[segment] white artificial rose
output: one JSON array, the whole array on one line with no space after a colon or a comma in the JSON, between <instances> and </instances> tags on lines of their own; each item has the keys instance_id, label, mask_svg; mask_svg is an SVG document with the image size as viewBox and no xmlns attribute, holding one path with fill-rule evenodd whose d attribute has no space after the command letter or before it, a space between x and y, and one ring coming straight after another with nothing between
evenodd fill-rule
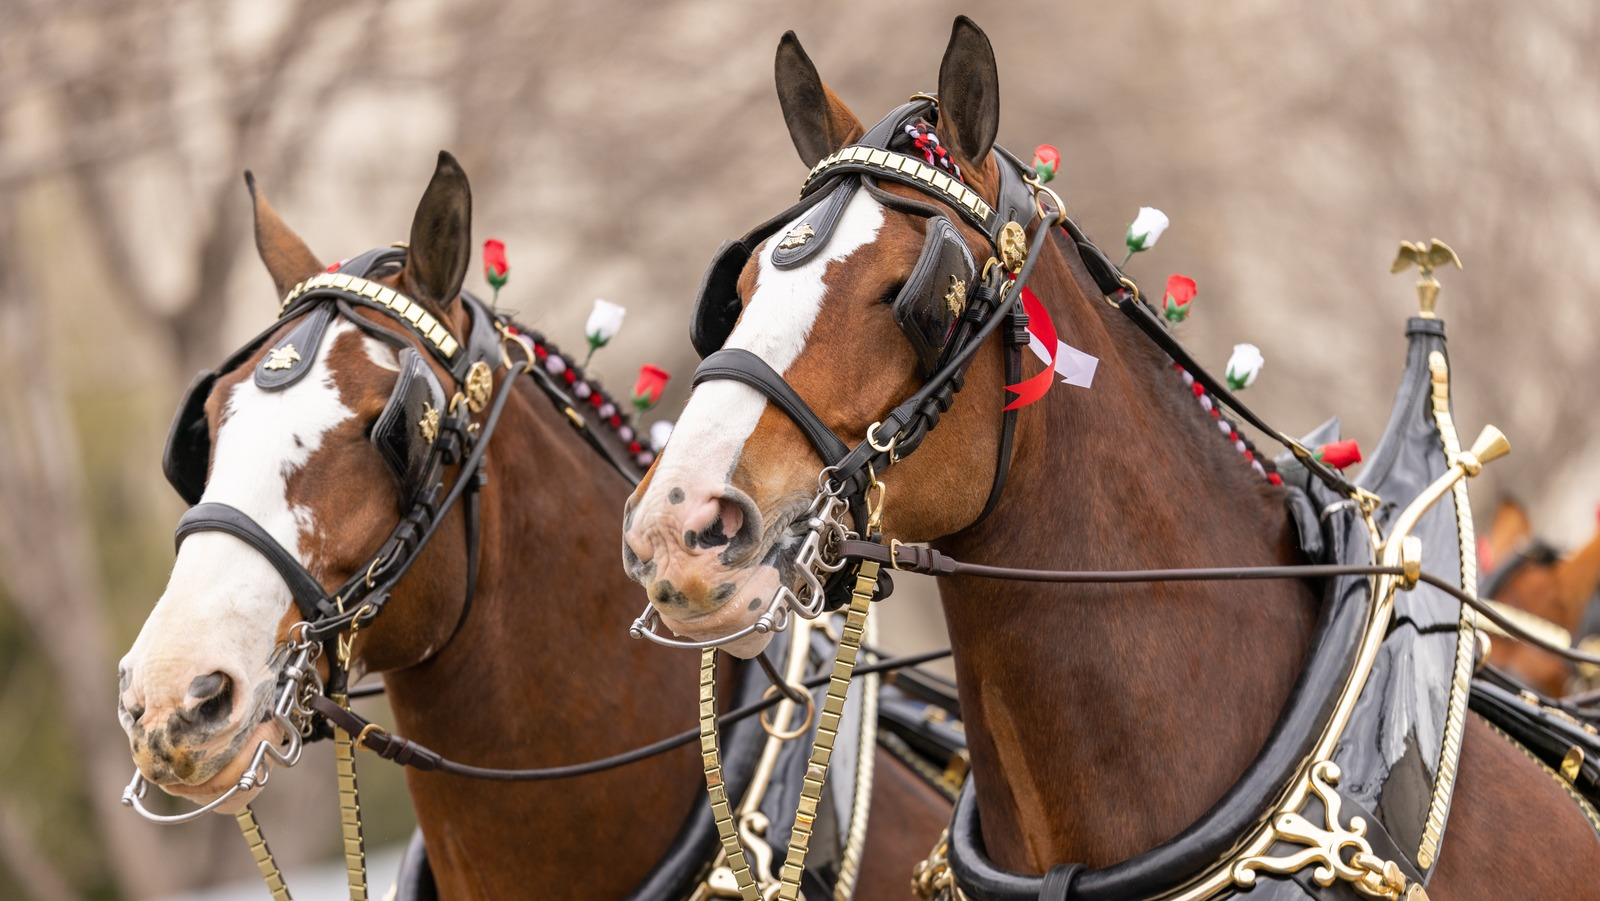
<instances>
[{"instance_id":1,"label":"white artificial rose","mask_svg":"<svg viewBox=\"0 0 1600 901\"><path fill-rule=\"evenodd\" d=\"M1161 210L1150 207L1141 207L1135 219L1129 226L1126 237L1126 241L1130 252L1139 252L1153 247L1169 225L1169 219Z\"/></svg>"},{"instance_id":2,"label":"white artificial rose","mask_svg":"<svg viewBox=\"0 0 1600 901\"><path fill-rule=\"evenodd\" d=\"M1247 343L1242 343L1234 346L1232 355L1227 364L1225 376L1231 391L1238 391L1248 387L1254 383L1264 365L1264 357L1257 346Z\"/></svg>"},{"instance_id":3,"label":"white artificial rose","mask_svg":"<svg viewBox=\"0 0 1600 901\"><path fill-rule=\"evenodd\" d=\"M602 299L596 299L585 326L585 333L590 344L598 347L608 343L618 332L622 325L626 312L624 307Z\"/></svg>"},{"instance_id":4,"label":"white artificial rose","mask_svg":"<svg viewBox=\"0 0 1600 901\"><path fill-rule=\"evenodd\" d=\"M649 434L651 449L659 453L667 442L674 428L673 420L658 420L651 425Z\"/></svg>"}]
</instances>

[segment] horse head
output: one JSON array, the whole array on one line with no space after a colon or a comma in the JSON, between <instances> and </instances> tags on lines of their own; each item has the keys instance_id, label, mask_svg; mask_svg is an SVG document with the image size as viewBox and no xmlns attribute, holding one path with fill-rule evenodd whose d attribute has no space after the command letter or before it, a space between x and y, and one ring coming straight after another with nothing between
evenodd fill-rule
<instances>
[{"instance_id":1,"label":"horse head","mask_svg":"<svg viewBox=\"0 0 1600 901\"><path fill-rule=\"evenodd\" d=\"M1008 219L1028 223L1035 209L1016 162L993 149L999 120L996 58L987 38L970 20L959 18L942 60L937 100L921 94L870 131L824 83L793 33L783 36L776 54L776 86L786 123L801 160L814 171L799 205L724 249L706 276L690 332L702 356L720 349L744 352L704 364L667 448L628 502L624 525L623 560L666 627L692 640L711 640L746 632L726 649L743 656L759 652L767 638L751 624L771 626L775 594L800 591L805 574L796 562L819 501L819 471L838 462L846 447L871 439L886 447L894 430L879 425L952 359L952 334L970 335L975 318L963 318L980 287L999 273L996 236ZM998 341L980 345L964 373L964 400L943 410L944 429L918 436L919 452L894 466L894 475L850 507L855 532L868 532L868 506L892 497L881 531L904 542L927 541L959 531L978 519L997 475L1006 371ZM792 398L750 386L752 372L766 367L766 385L787 384ZM1006 206L1021 190L1025 211ZM839 488L822 475L823 494ZM897 492L886 481L916 488Z\"/></svg>"},{"instance_id":2,"label":"horse head","mask_svg":"<svg viewBox=\"0 0 1600 901\"><path fill-rule=\"evenodd\" d=\"M1499 504L1489 531L1481 545L1485 555L1484 593L1511 607L1526 611L1567 631L1575 641L1586 637L1581 634L1587 610L1600 586L1600 531L1582 546L1565 555L1535 535L1525 508L1509 498ZM1489 661L1549 695L1558 696L1567 692L1572 669L1567 662L1527 644L1497 641L1491 647Z\"/></svg>"},{"instance_id":3,"label":"horse head","mask_svg":"<svg viewBox=\"0 0 1600 901\"><path fill-rule=\"evenodd\" d=\"M388 310L346 302L285 303L283 318L214 373L203 374L180 409L168 450L167 475L188 501L213 512L210 526L180 530L179 548L168 584L120 666L119 715L141 775L172 793L207 803L238 782L261 744L299 747L288 720L273 713L296 648L311 645L297 624L317 613L307 593L342 606L341 586L357 584L383 562L375 557L425 489L420 471L455 374L438 359L470 326L459 295L469 260L470 194L465 175L452 157L443 153L411 226L408 250L380 252L359 281L369 295L387 301ZM420 554L424 564L400 584L384 618L359 629L349 656L350 676L418 664L450 638L465 597L464 529L446 524ZM281 297L312 296L326 268L282 221L247 174L254 205L256 245ZM246 526L218 528L218 516Z\"/></svg>"}]
</instances>

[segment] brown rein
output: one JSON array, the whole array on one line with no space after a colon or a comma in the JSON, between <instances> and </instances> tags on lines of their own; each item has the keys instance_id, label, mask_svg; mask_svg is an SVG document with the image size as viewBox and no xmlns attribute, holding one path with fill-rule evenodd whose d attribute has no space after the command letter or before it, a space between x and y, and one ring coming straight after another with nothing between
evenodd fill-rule
<instances>
[{"instance_id":1,"label":"brown rein","mask_svg":"<svg viewBox=\"0 0 1600 901\"><path fill-rule=\"evenodd\" d=\"M1034 582L1107 584L1188 581L1230 581L1371 576L1410 578L1404 566L1323 564L1098 571L1025 569L963 562L930 548L893 542L888 546L860 539L844 539L838 549L840 559L872 560L898 571L943 577L960 576ZM624 766L691 743L700 735L696 728L623 753L584 763L537 769L510 770L479 767L453 761L413 741L387 731L320 695L311 702L315 709L341 729L357 737L356 743L397 764L469 778L516 782L541 781L582 776ZM1429 572L1415 573L1416 580L1439 589L1471 608L1515 638L1573 662L1600 665L1600 655L1554 645L1517 625L1478 597ZM856 676L908 668L949 656L949 648L918 654L889 658L855 669ZM776 705L784 696L779 692L719 716L719 725L731 725ZM800 683L809 690L828 684L830 672ZM356 689L351 695L375 694L379 691Z\"/></svg>"},{"instance_id":2,"label":"brown rein","mask_svg":"<svg viewBox=\"0 0 1600 901\"><path fill-rule=\"evenodd\" d=\"M839 543L838 558L872 560L896 570L943 577L959 575L1016 581L1067 583L1129 583L1183 581L1220 581L1319 578L1361 575L1385 575L1411 579L1403 566L1321 564L1100 571L1076 570L1043 570L965 563L931 548L891 541L889 545L861 539L844 539ZM1574 662L1600 666L1600 656L1555 645L1516 624L1476 596L1428 572L1415 573L1416 580L1438 588L1468 606L1513 637Z\"/></svg>"},{"instance_id":3,"label":"brown rein","mask_svg":"<svg viewBox=\"0 0 1600 901\"><path fill-rule=\"evenodd\" d=\"M694 742L701 735L698 727L623 753L584 763L538 769L513 770L478 767L450 760L414 741L392 733L323 696L319 696L311 701L312 707L339 728L357 737L356 743L384 759L425 771L436 771L469 778L514 782L541 781L582 776L627 765ZM950 656L950 649L944 649L884 659L855 669L855 677L912 667ZM717 722L722 726L731 725L762 712L783 700L785 696L780 692L720 715ZM831 669L799 684L806 689L820 688L828 684L833 675Z\"/></svg>"}]
</instances>

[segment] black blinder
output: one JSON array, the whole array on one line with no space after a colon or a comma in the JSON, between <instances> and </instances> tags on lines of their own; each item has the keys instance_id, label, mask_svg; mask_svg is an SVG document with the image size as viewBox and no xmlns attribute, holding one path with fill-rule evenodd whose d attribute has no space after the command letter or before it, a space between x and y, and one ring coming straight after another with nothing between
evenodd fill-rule
<instances>
[{"instance_id":1,"label":"black blinder","mask_svg":"<svg viewBox=\"0 0 1600 901\"><path fill-rule=\"evenodd\" d=\"M965 309L967 293L973 287L976 265L971 252L957 229L947 217L940 216L929 220L924 247L904 286L892 303L893 315L917 353L924 377L936 371L944 355L957 323Z\"/></svg>"},{"instance_id":2,"label":"black blinder","mask_svg":"<svg viewBox=\"0 0 1600 901\"><path fill-rule=\"evenodd\" d=\"M444 391L436 375L423 357L413 347L405 347L399 354L400 373L391 396L372 427L371 440L400 483L402 508L408 506L423 489L432 457L432 447L444 408Z\"/></svg>"},{"instance_id":3,"label":"black blinder","mask_svg":"<svg viewBox=\"0 0 1600 901\"><path fill-rule=\"evenodd\" d=\"M690 340L697 353L703 358L721 348L733 331L742 308L737 291L738 279L759 241L749 238L725 242L718 251L712 263L704 275L691 317Z\"/></svg>"},{"instance_id":4,"label":"black blinder","mask_svg":"<svg viewBox=\"0 0 1600 901\"><path fill-rule=\"evenodd\" d=\"M167 479L185 502L192 506L199 502L206 485L210 458L211 442L205 407L219 374L213 371L201 371L193 380L182 398L171 426L163 455L163 471Z\"/></svg>"}]
</instances>

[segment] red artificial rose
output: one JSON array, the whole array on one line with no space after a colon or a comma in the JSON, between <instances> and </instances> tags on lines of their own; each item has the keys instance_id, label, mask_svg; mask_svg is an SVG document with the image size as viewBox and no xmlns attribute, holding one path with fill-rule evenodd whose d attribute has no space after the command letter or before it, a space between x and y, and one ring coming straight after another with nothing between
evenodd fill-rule
<instances>
[{"instance_id":1,"label":"red artificial rose","mask_svg":"<svg viewBox=\"0 0 1600 901\"><path fill-rule=\"evenodd\" d=\"M1341 469L1362 461L1362 456L1356 440L1345 440L1325 444L1316 452L1316 457L1327 465L1336 469Z\"/></svg>"},{"instance_id":2,"label":"red artificial rose","mask_svg":"<svg viewBox=\"0 0 1600 901\"><path fill-rule=\"evenodd\" d=\"M485 276L489 283L497 290L505 285L508 280L509 265L506 256L504 243L497 239L487 239L484 244L483 253Z\"/></svg>"},{"instance_id":3,"label":"red artificial rose","mask_svg":"<svg viewBox=\"0 0 1600 901\"><path fill-rule=\"evenodd\" d=\"M1198 292L1195 280L1179 274L1170 275L1166 287L1163 313L1166 318L1174 323L1183 321L1189 313L1189 307Z\"/></svg>"},{"instance_id":4,"label":"red artificial rose","mask_svg":"<svg viewBox=\"0 0 1600 901\"><path fill-rule=\"evenodd\" d=\"M635 407L642 413L658 403L670 376L665 370L650 364L646 364L641 367L639 376L633 389L632 401Z\"/></svg>"},{"instance_id":5,"label":"red artificial rose","mask_svg":"<svg viewBox=\"0 0 1600 901\"><path fill-rule=\"evenodd\" d=\"M1037 178L1042 182L1049 182L1059 172L1060 156L1057 148L1049 144L1039 144L1035 150L1032 163Z\"/></svg>"}]
</instances>

